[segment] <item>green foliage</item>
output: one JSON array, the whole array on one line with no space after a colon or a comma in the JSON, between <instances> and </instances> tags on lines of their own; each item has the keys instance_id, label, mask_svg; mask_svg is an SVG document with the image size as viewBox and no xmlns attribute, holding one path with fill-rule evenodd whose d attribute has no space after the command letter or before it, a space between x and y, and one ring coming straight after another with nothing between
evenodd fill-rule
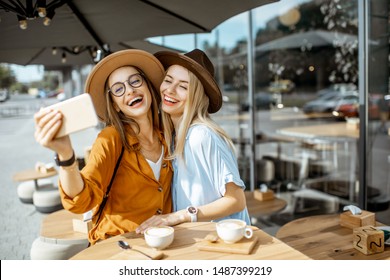
<instances>
[{"instance_id":1,"label":"green foliage","mask_svg":"<svg viewBox=\"0 0 390 280\"><path fill-rule=\"evenodd\" d=\"M11 85L15 83L16 83L16 78L13 72L8 66L1 64L0 65L0 88L10 88Z\"/></svg>"}]
</instances>

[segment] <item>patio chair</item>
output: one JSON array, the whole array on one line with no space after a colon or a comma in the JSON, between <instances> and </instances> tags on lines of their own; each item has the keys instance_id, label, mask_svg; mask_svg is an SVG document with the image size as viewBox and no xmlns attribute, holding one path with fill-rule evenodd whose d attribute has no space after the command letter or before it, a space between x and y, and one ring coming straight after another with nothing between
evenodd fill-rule
<instances>
[{"instance_id":1,"label":"patio chair","mask_svg":"<svg viewBox=\"0 0 390 280\"><path fill-rule=\"evenodd\" d=\"M34 240L34 241L30 250L30 256L31 260L66 260L70 258L81 251L87 248L90 242L87 241L83 243L73 243L69 242L68 244L63 244L46 242L39 237Z\"/></svg>"},{"instance_id":2,"label":"patio chair","mask_svg":"<svg viewBox=\"0 0 390 280\"><path fill-rule=\"evenodd\" d=\"M36 190L35 182L33 180L29 181L25 181L20 183L17 187L17 193L19 198L21 202L28 204L33 204L33 195ZM53 187L54 185L52 180L50 179L39 179L38 182L38 186L41 187Z\"/></svg>"},{"instance_id":3,"label":"patio chair","mask_svg":"<svg viewBox=\"0 0 390 280\"><path fill-rule=\"evenodd\" d=\"M58 210L63 209L59 191L57 186L53 185L49 185L47 186L43 186L36 190L33 194L33 203L37 211L41 212L42 213L51 213Z\"/></svg>"}]
</instances>

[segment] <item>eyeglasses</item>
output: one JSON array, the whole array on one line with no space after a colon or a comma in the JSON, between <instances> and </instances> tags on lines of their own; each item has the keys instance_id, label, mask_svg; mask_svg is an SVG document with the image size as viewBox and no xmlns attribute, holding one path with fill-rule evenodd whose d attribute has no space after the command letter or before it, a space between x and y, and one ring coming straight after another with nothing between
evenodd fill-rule
<instances>
[{"instance_id":1,"label":"eyeglasses","mask_svg":"<svg viewBox=\"0 0 390 280\"><path fill-rule=\"evenodd\" d=\"M118 97L122 96L125 92L126 91L126 87L125 82L127 82L130 87L134 89L134 88L138 88L142 86L144 80L141 74L139 73L135 74L133 74L129 76L127 80L123 82L118 82L114 83L108 91L110 93L117 97Z\"/></svg>"}]
</instances>

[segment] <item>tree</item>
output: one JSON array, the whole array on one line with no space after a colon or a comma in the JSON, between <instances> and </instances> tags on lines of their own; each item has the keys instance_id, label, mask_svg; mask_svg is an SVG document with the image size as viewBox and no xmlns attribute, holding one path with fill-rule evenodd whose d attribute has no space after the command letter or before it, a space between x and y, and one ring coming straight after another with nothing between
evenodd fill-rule
<instances>
[{"instance_id":1,"label":"tree","mask_svg":"<svg viewBox=\"0 0 390 280\"><path fill-rule=\"evenodd\" d=\"M328 31L340 32L340 34L352 34L356 35L358 31L357 28L357 1L335 0L331 1L325 1L321 6L321 11L324 16L324 22L327 26ZM345 40L340 35L340 40L335 45L335 53L334 60L336 67L331 73L329 77L329 80L334 83L352 83L357 84L358 76L358 61L357 57L358 49L358 43L357 39L353 42Z\"/></svg>"},{"instance_id":2,"label":"tree","mask_svg":"<svg viewBox=\"0 0 390 280\"><path fill-rule=\"evenodd\" d=\"M12 84L16 83L16 79L15 75L11 69L9 67L2 64L0 64L0 88L10 88Z\"/></svg>"}]
</instances>

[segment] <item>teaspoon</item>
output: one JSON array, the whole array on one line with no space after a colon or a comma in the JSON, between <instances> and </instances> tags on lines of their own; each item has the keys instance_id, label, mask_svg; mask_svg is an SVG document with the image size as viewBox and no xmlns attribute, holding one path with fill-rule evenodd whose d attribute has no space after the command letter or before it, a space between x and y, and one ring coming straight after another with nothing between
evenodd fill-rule
<instances>
[{"instance_id":1,"label":"teaspoon","mask_svg":"<svg viewBox=\"0 0 390 280\"><path fill-rule=\"evenodd\" d=\"M126 241L120 240L118 242L119 247L121 247L123 249L128 250L132 250L138 252L151 259L154 259L151 256L139 250L132 248L130 244L129 245Z\"/></svg>"}]
</instances>

